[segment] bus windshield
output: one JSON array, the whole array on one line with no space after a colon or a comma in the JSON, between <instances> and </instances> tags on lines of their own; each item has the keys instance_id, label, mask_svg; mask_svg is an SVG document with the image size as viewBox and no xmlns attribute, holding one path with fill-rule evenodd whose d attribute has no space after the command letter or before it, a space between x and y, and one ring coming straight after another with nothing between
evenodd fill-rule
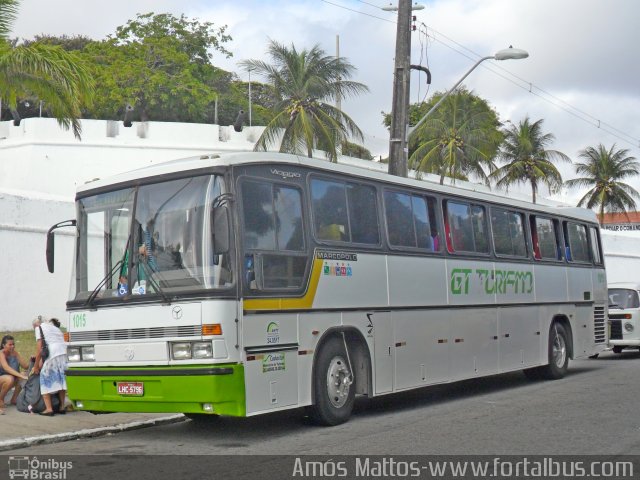
<instances>
[{"instance_id":1,"label":"bus windshield","mask_svg":"<svg viewBox=\"0 0 640 480\"><path fill-rule=\"evenodd\" d=\"M215 252L212 237L212 214L215 207L220 205L225 192L222 176L207 175L121 189L78 199L78 240L77 244L75 286L70 296L71 301L117 300L154 295L168 297L190 292L231 287L233 282L232 263L228 252Z\"/></svg>"}]
</instances>

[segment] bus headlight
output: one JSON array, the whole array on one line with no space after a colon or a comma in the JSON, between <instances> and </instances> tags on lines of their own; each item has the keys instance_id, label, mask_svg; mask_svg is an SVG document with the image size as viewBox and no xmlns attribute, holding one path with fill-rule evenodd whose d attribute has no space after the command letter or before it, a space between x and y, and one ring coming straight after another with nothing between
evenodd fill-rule
<instances>
[{"instance_id":1,"label":"bus headlight","mask_svg":"<svg viewBox=\"0 0 640 480\"><path fill-rule=\"evenodd\" d=\"M192 359L191 347L191 343L185 342L171 344L172 358L176 360Z\"/></svg>"},{"instance_id":2,"label":"bus headlight","mask_svg":"<svg viewBox=\"0 0 640 480\"><path fill-rule=\"evenodd\" d=\"M624 328L626 332L632 332L634 331L634 327L632 323L628 322L627 321L624 325Z\"/></svg>"},{"instance_id":3,"label":"bus headlight","mask_svg":"<svg viewBox=\"0 0 640 480\"><path fill-rule=\"evenodd\" d=\"M69 362L77 362L81 361L81 358L80 347L76 347L68 346L67 349L67 358Z\"/></svg>"},{"instance_id":4,"label":"bus headlight","mask_svg":"<svg viewBox=\"0 0 640 480\"><path fill-rule=\"evenodd\" d=\"M171 344L171 356L173 360L204 359L213 357L212 344L211 342L178 342Z\"/></svg>"},{"instance_id":5,"label":"bus headlight","mask_svg":"<svg viewBox=\"0 0 640 480\"><path fill-rule=\"evenodd\" d=\"M212 358L213 354L212 349L212 342L197 342L193 343L192 350L194 359Z\"/></svg>"},{"instance_id":6,"label":"bus headlight","mask_svg":"<svg viewBox=\"0 0 640 480\"><path fill-rule=\"evenodd\" d=\"M69 362L95 361L95 349L93 345L87 345L83 346L67 346L67 358Z\"/></svg>"},{"instance_id":7,"label":"bus headlight","mask_svg":"<svg viewBox=\"0 0 640 480\"><path fill-rule=\"evenodd\" d=\"M91 346L82 346L80 347L81 353L81 357L83 361L95 361L95 349L93 345L89 345Z\"/></svg>"}]
</instances>

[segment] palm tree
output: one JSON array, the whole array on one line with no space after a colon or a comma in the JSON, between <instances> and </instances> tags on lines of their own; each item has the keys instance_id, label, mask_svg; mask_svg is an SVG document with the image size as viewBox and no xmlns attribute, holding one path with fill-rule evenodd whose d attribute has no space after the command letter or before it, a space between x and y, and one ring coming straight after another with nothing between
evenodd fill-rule
<instances>
[{"instance_id":1,"label":"palm tree","mask_svg":"<svg viewBox=\"0 0 640 480\"><path fill-rule=\"evenodd\" d=\"M532 192L532 202L535 203L539 185L544 183L552 193L561 189L563 183L561 174L552 162L555 160L571 162L570 158L565 154L556 150L546 149L556 137L550 133L543 133L542 128L543 119L531 123L527 117L517 125L512 124L503 131L505 138L498 157L507 163L499 168L492 174L492 178L496 179L496 186L507 188L513 184L524 183L530 183Z\"/></svg>"},{"instance_id":2,"label":"palm tree","mask_svg":"<svg viewBox=\"0 0 640 480\"><path fill-rule=\"evenodd\" d=\"M346 59L329 56L317 45L310 50L297 51L294 45L289 48L271 39L267 51L271 59L272 64L258 60L246 60L240 63L247 70L253 71L266 79L276 97L275 116L256 143L255 150L265 150L281 138L280 151L292 153L306 153L310 158L314 149L323 149L330 160L335 162L341 145L351 137L362 141L362 133L353 120L343 112L327 102L368 91L364 84L347 80L355 69Z\"/></svg>"},{"instance_id":3,"label":"palm tree","mask_svg":"<svg viewBox=\"0 0 640 480\"><path fill-rule=\"evenodd\" d=\"M620 181L640 174L640 165L633 156L629 156L629 151L625 149L616 150L615 144L609 149L600 143L596 148L590 146L579 152L579 157L585 159L585 163L575 163L576 173L584 177L569 180L564 184L570 187L590 187L589 191L580 199L577 206L585 206L590 209L597 207L600 223L602 223L605 210L612 212L621 212L625 213L636 208L636 203L634 199L639 199L640 195L634 188Z\"/></svg>"},{"instance_id":4,"label":"palm tree","mask_svg":"<svg viewBox=\"0 0 640 480\"><path fill-rule=\"evenodd\" d=\"M440 175L440 184L444 183L445 176L451 178L454 183L456 179L467 179L469 175L475 176L488 185L489 181L485 168L486 166L491 173L495 168L493 160L502 139L497 115L484 100L464 89L446 98L431 118L419 128L410 146L414 150L409 159L410 166L419 172L426 172ZM442 94L435 94L423 108L429 108L439 100Z\"/></svg>"},{"instance_id":5,"label":"palm tree","mask_svg":"<svg viewBox=\"0 0 640 480\"><path fill-rule=\"evenodd\" d=\"M9 39L9 34L16 17L20 0L0 0L0 99L7 103L10 110L15 114L19 100L29 98L44 101L51 113L64 128L72 127L76 137L80 138L81 128L79 120L82 106L89 104L93 91L93 81L81 60L72 52L68 52L57 46L35 44L14 46Z\"/></svg>"}]
</instances>

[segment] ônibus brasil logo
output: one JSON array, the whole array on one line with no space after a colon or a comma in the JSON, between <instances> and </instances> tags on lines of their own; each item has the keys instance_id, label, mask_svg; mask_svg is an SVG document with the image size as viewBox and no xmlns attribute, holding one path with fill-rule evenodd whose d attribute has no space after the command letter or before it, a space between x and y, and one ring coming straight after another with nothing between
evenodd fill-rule
<instances>
[{"instance_id":1,"label":"\u00f4nibus brasil logo","mask_svg":"<svg viewBox=\"0 0 640 480\"><path fill-rule=\"evenodd\" d=\"M63 480L67 479L67 471L73 468L71 461L61 461L51 458L41 460L36 457L20 456L10 456L8 460L9 479L19 478L30 479L48 479Z\"/></svg>"}]
</instances>

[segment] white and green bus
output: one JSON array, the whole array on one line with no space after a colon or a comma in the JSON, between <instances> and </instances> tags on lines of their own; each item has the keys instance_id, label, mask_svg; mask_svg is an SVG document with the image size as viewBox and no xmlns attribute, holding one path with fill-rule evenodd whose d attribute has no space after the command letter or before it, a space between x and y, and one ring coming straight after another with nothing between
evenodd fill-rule
<instances>
[{"instance_id":1,"label":"white and green bus","mask_svg":"<svg viewBox=\"0 0 640 480\"><path fill-rule=\"evenodd\" d=\"M395 177L368 169L277 153L238 153L205 156L160 164L82 186L77 193L77 219L54 225L48 235L47 258L52 271L54 229L74 225L77 233L73 287L68 304L68 393L77 409L101 412L181 412L198 419L208 415L248 416L305 406L319 423L333 425L349 419L356 395L378 396L437 384L519 370L531 377L559 378L566 374L569 359L597 354L606 348L607 285L597 222L593 212L575 208L554 208L424 181Z\"/></svg>"}]
</instances>

